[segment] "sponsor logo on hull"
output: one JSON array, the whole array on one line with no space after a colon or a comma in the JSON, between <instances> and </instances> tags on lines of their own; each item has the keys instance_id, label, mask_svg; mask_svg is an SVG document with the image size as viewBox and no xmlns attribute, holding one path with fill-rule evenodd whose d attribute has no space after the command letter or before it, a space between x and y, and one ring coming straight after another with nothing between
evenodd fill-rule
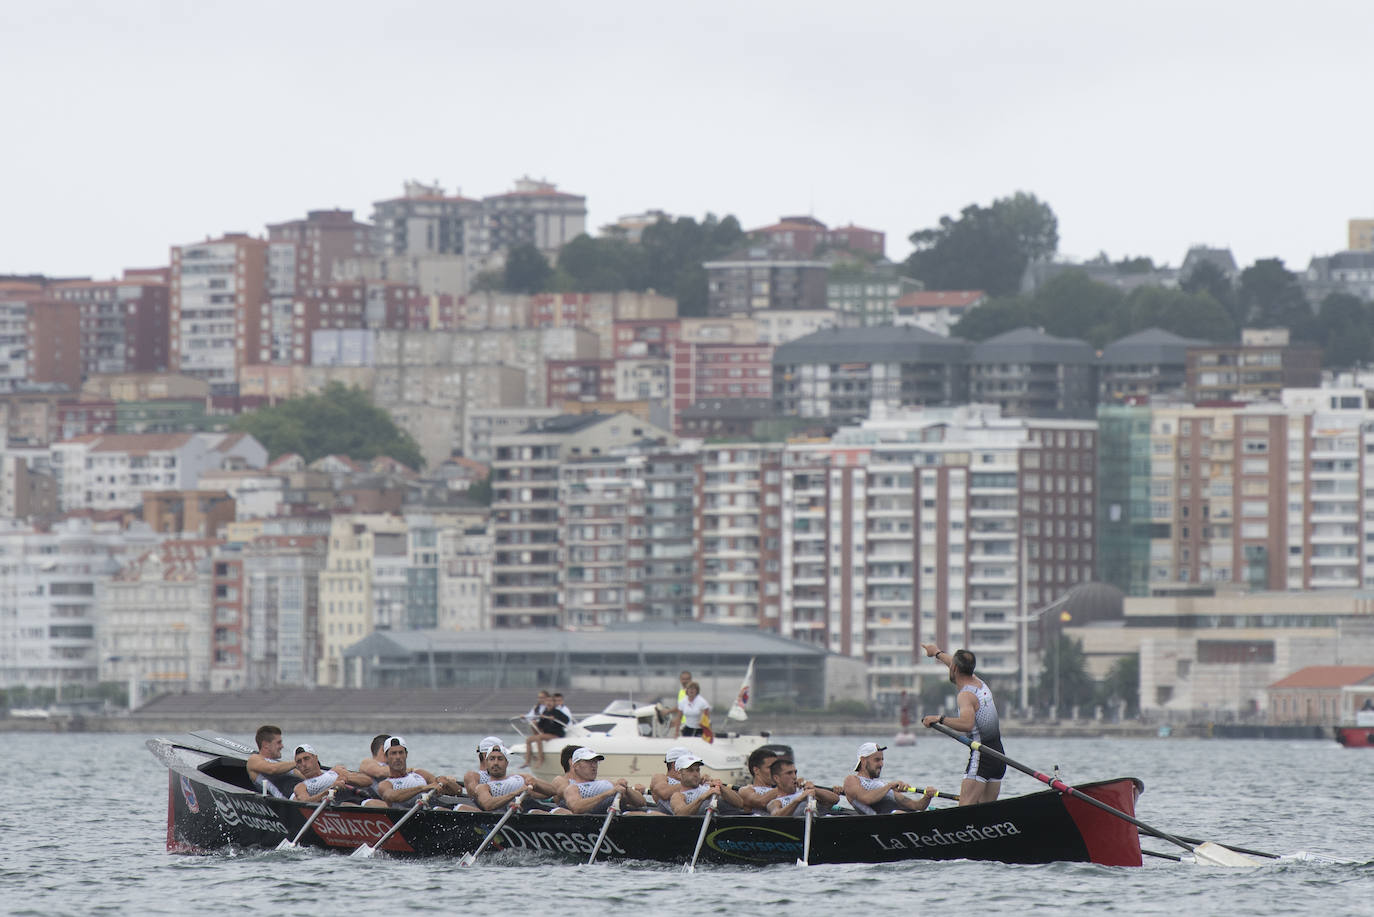
<instances>
[{"instance_id":1,"label":"sponsor logo on hull","mask_svg":"<svg viewBox=\"0 0 1374 917\"><path fill-rule=\"evenodd\" d=\"M907 831L884 834L874 833L870 835L877 847L882 850L930 849L958 845L973 844L1018 836L1022 833L1014 822L1003 822L981 826L967 825L961 829L949 830L929 829L925 831Z\"/></svg>"},{"instance_id":2,"label":"sponsor logo on hull","mask_svg":"<svg viewBox=\"0 0 1374 917\"><path fill-rule=\"evenodd\" d=\"M189 811L193 814L198 814L200 810L197 797L192 782L185 776L180 776L180 785L184 800Z\"/></svg>"},{"instance_id":3,"label":"sponsor logo on hull","mask_svg":"<svg viewBox=\"0 0 1374 917\"><path fill-rule=\"evenodd\" d=\"M387 816L362 812L336 813L331 812L320 816L313 824L312 831L329 846L354 848L366 844L371 845L388 831L394 823ZM382 849L393 851L413 852L414 848L398 832L389 838Z\"/></svg>"},{"instance_id":4,"label":"sponsor logo on hull","mask_svg":"<svg viewBox=\"0 0 1374 917\"><path fill-rule=\"evenodd\" d=\"M507 825L493 841L491 847L496 850L523 849L570 853L589 854L594 847L597 833L570 832L558 830L550 831L545 830L533 831L513 828ZM624 855L626 850L608 836L603 841L601 851ZM484 838L486 828L478 831Z\"/></svg>"},{"instance_id":5,"label":"sponsor logo on hull","mask_svg":"<svg viewBox=\"0 0 1374 917\"><path fill-rule=\"evenodd\" d=\"M718 829L708 834L706 844L712 849L729 857L755 862L764 862L799 857L803 851L802 840L794 835L777 829L748 826L731 826Z\"/></svg>"},{"instance_id":6,"label":"sponsor logo on hull","mask_svg":"<svg viewBox=\"0 0 1374 917\"><path fill-rule=\"evenodd\" d=\"M231 827L240 825L286 836L287 832L277 815L271 808L254 798L238 794L227 794L210 788L210 794L215 806L215 811L221 820Z\"/></svg>"}]
</instances>

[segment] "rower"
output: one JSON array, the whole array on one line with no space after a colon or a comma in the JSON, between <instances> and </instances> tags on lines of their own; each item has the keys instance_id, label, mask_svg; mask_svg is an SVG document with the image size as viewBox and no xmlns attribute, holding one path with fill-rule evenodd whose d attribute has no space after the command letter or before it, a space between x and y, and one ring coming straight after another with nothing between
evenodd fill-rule
<instances>
[{"instance_id":1,"label":"rower","mask_svg":"<svg viewBox=\"0 0 1374 917\"><path fill-rule=\"evenodd\" d=\"M499 744L488 750L485 756L486 772L489 781L478 785L474 798L478 807L484 811L492 811L502 808L520 794L528 792L532 797L545 798L553 795L554 791L552 786L527 774L508 774L510 751L504 746Z\"/></svg>"},{"instance_id":2,"label":"rower","mask_svg":"<svg viewBox=\"0 0 1374 917\"><path fill-rule=\"evenodd\" d=\"M390 734L384 733L374 737L370 744L371 756L363 759L359 766L358 770L372 778L374 789L376 782L386 778L389 774L389 769L386 763L383 744Z\"/></svg>"},{"instance_id":3,"label":"rower","mask_svg":"<svg viewBox=\"0 0 1374 917\"><path fill-rule=\"evenodd\" d=\"M779 790L771 773L772 766L780 757L775 749L769 746L761 746L753 751L747 760L747 767L753 779L752 783L739 788L738 792L744 803L744 814L768 814L770 803L780 795Z\"/></svg>"},{"instance_id":4,"label":"rower","mask_svg":"<svg viewBox=\"0 0 1374 917\"><path fill-rule=\"evenodd\" d=\"M492 748L503 745L497 736L487 736L480 741L477 747L477 754L479 762L478 769L466 772L463 778L463 783L466 793L469 797L476 798L478 786L486 783L490 779L486 769L485 757Z\"/></svg>"},{"instance_id":5,"label":"rower","mask_svg":"<svg viewBox=\"0 0 1374 917\"><path fill-rule=\"evenodd\" d=\"M972 741L995 752L1004 752L1000 737L1000 723L992 693L985 683L974 675L976 660L975 654L966 649L957 650L953 655L945 653L935 644L922 644L928 656L948 665L950 682L958 688L957 699L959 714L952 719L942 715L927 715L921 720L928 728L937 722L957 731L967 733ZM1001 781L1006 771L1006 764L999 758L983 755L979 749L972 747L960 789L959 806L995 800L999 794Z\"/></svg>"},{"instance_id":6,"label":"rower","mask_svg":"<svg viewBox=\"0 0 1374 917\"><path fill-rule=\"evenodd\" d=\"M814 798L822 810L827 810L839 801L839 795L828 789L816 786L810 781L800 780L795 763L786 758L777 758L771 766L771 773L777 786L778 794L768 805L768 814L778 816L791 816L799 814L796 808L809 799Z\"/></svg>"},{"instance_id":7,"label":"rower","mask_svg":"<svg viewBox=\"0 0 1374 917\"><path fill-rule=\"evenodd\" d=\"M247 758L246 765L249 778L254 788L267 795L283 798L292 793L300 777L294 773L295 767L294 761L281 760L281 755L284 745L281 727L265 724L258 729L255 735L256 751Z\"/></svg>"},{"instance_id":8,"label":"rower","mask_svg":"<svg viewBox=\"0 0 1374 917\"><path fill-rule=\"evenodd\" d=\"M333 790L335 803L383 807L387 804L371 793L372 779L364 773L351 771L341 765L324 770L314 748L307 743L296 747L294 754L294 764L302 779L293 789L293 797L303 802L319 803Z\"/></svg>"},{"instance_id":9,"label":"rower","mask_svg":"<svg viewBox=\"0 0 1374 917\"><path fill-rule=\"evenodd\" d=\"M670 801L672 795L681 784L676 768L676 761L679 757L688 754L688 750L680 746L674 746L665 752L665 772L653 775L650 781L649 790L654 802L654 806L665 814L673 814Z\"/></svg>"},{"instance_id":10,"label":"rower","mask_svg":"<svg viewBox=\"0 0 1374 917\"><path fill-rule=\"evenodd\" d=\"M462 785L452 777L437 777L426 770L410 767L408 761L408 750L405 738L398 736L390 736L385 740L384 747L390 775L378 784L378 795L390 805L404 804L419 794L432 790L455 795L462 795Z\"/></svg>"},{"instance_id":11,"label":"rower","mask_svg":"<svg viewBox=\"0 0 1374 917\"><path fill-rule=\"evenodd\" d=\"M671 796L671 805L674 815L698 815L706 801L718 795L725 803L743 809L743 801L735 791L717 778L705 778L701 770L702 758L689 753L678 758L675 763L682 786Z\"/></svg>"},{"instance_id":12,"label":"rower","mask_svg":"<svg viewBox=\"0 0 1374 917\"><path fill-rule=\"evenodd\" d=\"M646 805L642 793L642 787L630 786L625 778L618 778L614 781L597 778L598 765L605 757L586 747L582 747L573 753L570 759L571 770L568 786L563 790L562 803L573 814L604 814L610 807L615 795L619 793L626 808L642 808Z\"/></svg>"},{"instance_id":13,"label":"rower","mask_svg":"<svg viewBox=\"0 0 1374 917\"><path fill-rule=\"evenodd\" d=\"M914 798L896 791L910 785L907 781L896 780L886 781L881 779L886 747L867 742L860 745L857 751L858 760L854 772L845 777L843 786L844 794L855 809L862 814L889 814L898 810L913 811L923 811L935 796L936 792L933 787L927 787L922 797Z\"/></svg>"},{"instance_id":14,"label":"rower","mask_svg":"<svg viewBox=\"0 0 1374 917\"><path fill-rule=\"evenodd\" d=\"M563 773L553 779L551 785L554 791L552 795L555 800L561 799L571 777L571 757L581 746L569 744L564 746L560 753L560 763Z\"/></svg>"}]
</instances>

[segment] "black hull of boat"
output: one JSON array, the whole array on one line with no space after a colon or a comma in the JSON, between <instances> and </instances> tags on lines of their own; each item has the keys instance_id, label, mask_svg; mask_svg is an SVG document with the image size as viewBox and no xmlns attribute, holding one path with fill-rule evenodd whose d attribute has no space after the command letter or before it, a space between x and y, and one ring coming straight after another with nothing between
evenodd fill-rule
<instances>
[{"instance_id":1,"label":"black hull of boat","mask_svg":"<svg viewBox=\"0 0 1374 917\"><path fill-rule=\"evenodd\" d=\"M1030 864L1066 861L1137 867L1142 860L1136 827L1081 801L1048 790L976 806L880 816L840 815L814 818L809 862L813 865L963 859ZM169 768L167 850L186 853L275 848L281 841L294 839L316 807L260 795L218 778L240 763L229 755L192 763L177 753L178 743L152 739L148 746ZM793 864L803 855L803 818L714 817L698 863L745 865ZM510 818L482 857L495 863L530 853L575 862L585 862L602 827L605 816L520 815ZM612 821L597 861L649 861L684 864L691 858L702 825L699 817L626 816ZM390 854L411 857L458 857L476 850L502 813L466 813L423 808L381 847ZM407 809L329 806L301 838L300 845L347 852L378 840ZM1079 786L1081 791L1131 815L1140 784L1130 777Z\"/></svg>"}]
</instances>

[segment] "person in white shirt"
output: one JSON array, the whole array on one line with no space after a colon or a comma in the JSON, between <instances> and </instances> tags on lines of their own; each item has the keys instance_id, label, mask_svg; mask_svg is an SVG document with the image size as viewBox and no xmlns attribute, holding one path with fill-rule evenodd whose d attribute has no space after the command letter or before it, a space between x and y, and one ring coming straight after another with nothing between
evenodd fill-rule
<instances>
[{"instance_id":1,"label":"person in white shirt","mask_svg":"<svg viewBox=\"0 0 1374 917\"><path fill-rule=\"evenodd\" d=\"M673 729L673 735L687 737L703 735L702 717L710 708L710 704L700 693L700 685L693 680L686 687L684 697L678 702L678 713Z\"/></svg>"}]
</instances>

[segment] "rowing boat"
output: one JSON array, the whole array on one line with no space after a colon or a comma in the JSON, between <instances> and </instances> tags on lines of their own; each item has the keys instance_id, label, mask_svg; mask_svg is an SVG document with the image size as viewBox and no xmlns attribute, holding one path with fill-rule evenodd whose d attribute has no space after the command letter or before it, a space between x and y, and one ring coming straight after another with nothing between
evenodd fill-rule
<instances>
[{"instance_id":1,"label":"rowing boat","mask_svg":"<svg viewBox=\"0 0 1374 917\"><path fill-rule=\"evenodd\" d=\"M811 865L965 859L1027 864L1066 861L1137 867L1143 859L1136 827L1076 799L1050 790L973 806L877 816L839 815L813 818L808 861ZM230 739L200 736L149 739L146 746L169 771L166 849L179 853L206 853L273 848L300 835L297 844L345 852L378 842L408 811L408 807L374 808L326 804L306 831L302 830L318 806L260 795L251 788L244 765L250 750ZM481 862L512 862L532 853L572 862L585 861L604 827L598 861L653 861L681 864L690 860L703 825L700 816L622 817L607 822L601 815L516 815L502 825ZM752 866L796 862L803 853L805 819L801 817L716 816L712 820L698 862ZM423 807L379 847L389 854L408 857L459 857L477 850L503 813L461 812ZM1132 777L1081 785L1077 789L1128 814L1144 785Z\"/></svg>"}]
</instances>

